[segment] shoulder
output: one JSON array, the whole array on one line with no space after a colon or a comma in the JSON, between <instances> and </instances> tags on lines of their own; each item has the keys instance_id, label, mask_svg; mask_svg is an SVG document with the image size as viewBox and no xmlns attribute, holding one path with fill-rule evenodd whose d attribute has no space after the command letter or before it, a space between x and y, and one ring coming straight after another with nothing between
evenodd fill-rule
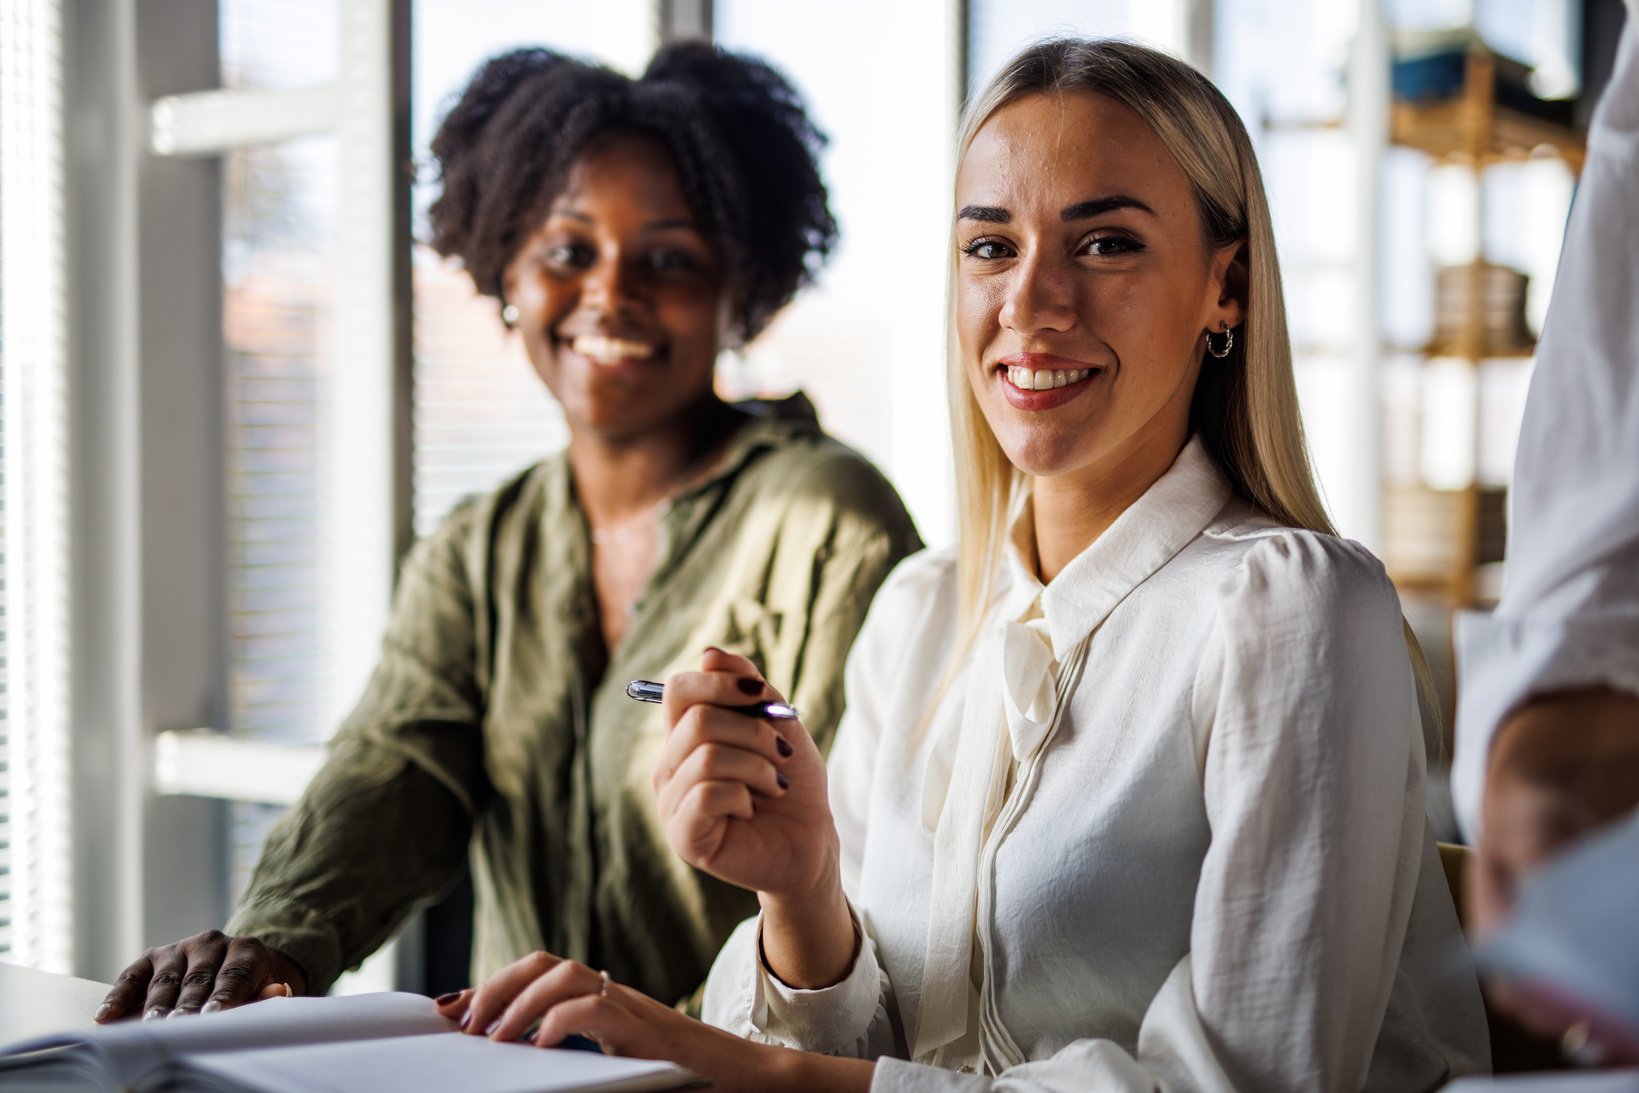
<instances>
[{"instance_id":1,"label":"shoulder","mask_svg":"<svg viewBox=\"0 0 1639 1093\"><path fill-rule=\"evenodd\" d=\"M751 488L811 499L820 499L843 508L901 514L904 507L895 489L877 467L860 452L817 430L795 430L774 436L765 452L747 468L746 481Z\"/></svg>"},{"instance_id":2,"label":"shoulder","mask_svg":"<svg viewBox=\"0 0 1639 1093\"><path fill-rule=\"evenodd\" d=\"M924 642L930 638L949 638L955 631L957 598L956 577L956 554L954 548L922 549L899 561L886 576L871 602L861 634L861 643L868 645L886 643L899 646Z\"/></svg>"},{"instance_id":3,"label":"shoulder","mask_svg":"<svg viewBox=\"0 0 1639 1093\"><path fill-rule=\"evenodd\" d=\"M884 581L877 600L896 613L948 606L953 612L956 599L957 554L954 547L923 549L899 562Z\"/></svg>"},{"instance_id":4,"label":"shoulder","mask_svg":"<svg viewBox=\"0 0 1639 1093\"><path fill-rule=\"evenodd\" d=\"M1261 633L1267 638L1282 632L1314 634L1319 631L1392 634L1397 644L1401 639L1401 611L1398 595L1381 562L1360 543L1320 532L1280 526L1245 506L1246 511L1210 530L1224 556L1214 591L1221 619L1246 634Z\"/></svg>"},{"instance_id":5,"label":"shoulder","mask_svg":"<svg viewBox=\"0 0 1639 1093\"><path fill-rule=\"evenodd\" d=\"M905 676L905 664L921 664L928 671L944 664L957 639L957 601L956 553L954 548L922 549L895 564L872 599L849 660L854 670L868 676L899 677L896 687L912 683L911 675L920 678L922 669Z\"/></svg>"}]
</instances>

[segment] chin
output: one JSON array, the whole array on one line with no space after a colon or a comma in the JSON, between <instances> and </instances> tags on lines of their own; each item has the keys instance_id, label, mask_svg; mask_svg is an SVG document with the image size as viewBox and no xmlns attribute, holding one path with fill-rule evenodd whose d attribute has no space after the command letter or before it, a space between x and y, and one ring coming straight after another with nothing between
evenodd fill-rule
<instances>
[{"instance_id":1,"label":"chin","mask_svg":"<svg viewBox=\"0 0 1639 1093\"><path fill-rule=\"evenodd\" d=\"M1085 435L1059 435L1049 436L997 437L1003 452L1011 464L1022 473L1034 477L1051 477L1069 472L1085 465L1093 459L1095 453L1091 452Z\"/></svg>"}]
</instances>

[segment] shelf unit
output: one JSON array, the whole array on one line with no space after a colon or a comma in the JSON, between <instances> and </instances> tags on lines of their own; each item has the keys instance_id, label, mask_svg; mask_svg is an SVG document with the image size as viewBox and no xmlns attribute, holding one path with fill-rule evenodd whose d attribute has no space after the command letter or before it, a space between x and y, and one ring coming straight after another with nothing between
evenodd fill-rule
<instances>
[{"instance_id":1,"label":"shelf unit","mask_svg":"<svg viewBox=\"0 0 1639 1093\"><path fill-rule=\"evenodd\" d=\"M1467 51L1462 88L1454 97L1428 102L1392 101L1389 114L1390 144L1424 152L1437 165L1460 165L1475 172L1476 253L1464 277L1467 306L1462 325L1416 351L1426 362L1438 358L1464 360L1475 373L1472 406L1475 474L1461 489L1436 489L1425 484L1388 485L1384 490L1384 554L1391 575L1403 591L1443 598L1453 610L1491 599L1496 582L1482 580L1484 568L1502 561L1505 489L1480 484L1478 470L1482 429L1478 374L1483 362L1534 357L1535 345L1525 341L1487 342L1484 280L1490 269L1484 258L1482 172L1494 164L1549 157L1560 159L1579 174L1585 154L1585 135L1580 130L1510 108L1497 102L1497 58L1477 44Z\"/></svg>"}]
</instances>

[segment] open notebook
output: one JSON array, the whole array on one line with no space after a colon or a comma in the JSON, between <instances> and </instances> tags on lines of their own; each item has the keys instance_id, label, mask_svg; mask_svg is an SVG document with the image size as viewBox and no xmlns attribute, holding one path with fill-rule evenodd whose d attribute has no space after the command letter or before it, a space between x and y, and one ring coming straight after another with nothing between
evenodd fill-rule
<instances>
[{"instance_id":1,"label":"open notebook","mask_svg":"<svg viewBox=\"0 0 1639 1093\"><path fill-rule=\"evenodd\" d=\"M580 1051L543 1049L457 1034L426 997L402 992L341 997L275 999L209 1016L147 1022L129 1021L39 1038L0 1049L0 1089L40 1090L225 1091L229 1093L297 1093L388 1089L430 1093L462 1090L474 1093L556 1093L560 1091L641 1091L678 1089L701 1083L695 1075L671 1063L618 1058Z\"/></svg>"}]
</instances>

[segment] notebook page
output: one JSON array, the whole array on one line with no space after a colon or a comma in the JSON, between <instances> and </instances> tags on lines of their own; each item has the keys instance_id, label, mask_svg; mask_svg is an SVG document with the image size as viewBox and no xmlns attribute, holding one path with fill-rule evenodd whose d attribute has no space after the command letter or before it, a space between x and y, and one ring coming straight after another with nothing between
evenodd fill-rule
<instances>
[{"instance_id":1,"label":"notebook page","mask_svg":"<svg viewBox=\"0 0 1639 1093\"><path fill-rule=\"evenodd\" d=\"M296 1043L321 1043L372 1038L413 1036L452 1030L456 1025L440 1016L430 998L407 993L388 992L331 998L277 998L214 1014L150 1021L131 1020L44 1037L4 1049L7 1054L57 1045L84 1043L96 1050L106 1061L115 1079L128 1084L166 1059L201 1052L218 1052Z\"/></svg>"},{"instance_id":2,"label":"notebook page","mask_svg":"<svg viewBox=\"0 0 1639 1093\"><path fill-rule=\"evenodd\" d=\"M545 1049L451 1033L396 1041L380 1040L290 1048L268 1048L193 1056L187 1061L188 1070L221 1076L241 1085L271 1093L340 1093L368 1089L389 1089L405 1093L462 1091L466 1093L557 1093L561 1091L631 1091L675 1089L693 1081L693 1074L670 1063L605 1056L582 1051Z\"/></svg>"}]
</instances>

